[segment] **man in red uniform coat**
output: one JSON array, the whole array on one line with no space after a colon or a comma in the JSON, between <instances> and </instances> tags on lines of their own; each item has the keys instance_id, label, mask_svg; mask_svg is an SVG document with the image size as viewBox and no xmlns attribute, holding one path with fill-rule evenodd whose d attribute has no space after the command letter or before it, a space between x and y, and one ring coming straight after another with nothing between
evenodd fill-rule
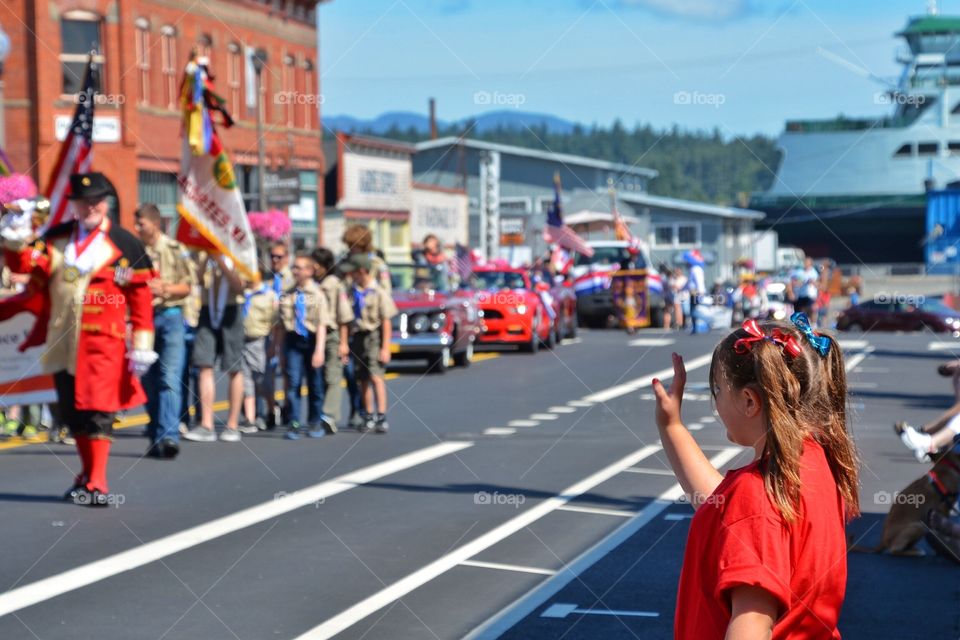
<instances>
[{"instance_id":1,"label":"man in red uniform coat","mask_svg":"<svg viewBox=\"0 0 960 640\"><path fill-rule=\"evenodd\" d=\"M44 371L53 375L62 418L74 436L83 467L65 498L77 504L106 505L110 503L106 473L115 412L143 404L146 398L138 378L155 362L152 299L147 282L156 276L143 244L132 234L109 220L107 196L112 190L101 173L71 175L71 196L77 219L51 228L31 250L31 283L26 292L4 304L22 304L30 296L47 295L49 319L46 326L46 347L41 359ZM128 321L132 330L128 341Z\"/></svg>"}]
</instances>

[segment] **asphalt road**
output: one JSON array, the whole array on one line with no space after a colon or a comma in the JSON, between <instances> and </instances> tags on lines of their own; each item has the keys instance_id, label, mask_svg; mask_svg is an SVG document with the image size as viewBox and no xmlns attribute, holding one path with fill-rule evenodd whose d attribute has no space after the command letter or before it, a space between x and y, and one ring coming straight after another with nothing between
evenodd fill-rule
<instances>
[{"instance_id":1,"label":"asphalt road","mask_svg":"<svg viewBox=\"0 0 960 640\"><path fill-rule=\"evenodd\" d=\"M186 444L176 462L141 458L145 445L136 426L119 431L109 471L116 504L101 511L60 502L76 468L71 447L40 443L0 449L0 585L0 639L186 639L401 638L670 638L676 590L691 508L682 502L657 439L648 380L668 375L671 350L683 354L691 369L684 417L709 455L726 470L749 462L749 455L727 442L709 401L705 384L710 353L720 335L691 336L651 332L632 337L614 331L592 331L573 343L533 356L505 352L439 377L408 366L389 381L391 434L351 434L289 442L272 433L244 437L242 443ZM922 422L952 403L949 385L933 371L953 344L931 335L868 335L848 345L854 428L863 461L864 517L849 526L852 536L868 546L877 543L886 506L877 493L897 491L925 471L892 435L894 419ZM840 627L844 638L960 638L960 583L957 566L933 555L907 558L851 553L848 592Z\"/></svg>"}]
</instances>

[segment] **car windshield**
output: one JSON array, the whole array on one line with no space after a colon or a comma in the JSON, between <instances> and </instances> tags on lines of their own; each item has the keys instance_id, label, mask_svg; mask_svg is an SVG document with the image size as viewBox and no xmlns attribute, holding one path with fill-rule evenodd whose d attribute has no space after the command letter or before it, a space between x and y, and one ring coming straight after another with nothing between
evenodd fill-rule
<instances>
[{"instance_id":1,"label":"car windshield","mask_svg":"<svg viewBox=\"0 0 960 640\"><path fill-rule=\"evenodd\" d=\"M401 265L393 264L389 266L392 288L401 291L431 291L449 292L450 286L446 269L440 265L422 266L405 264Z\"/></svg>"},{"instance_id":2,"label":"car windshield","mask_svg":"<svg viewBox=\"0 0 960 640\"><path fill-rule=\"evenodd\" d=\"M925 300L918 305L920 310L928 313L932 313L940 315L947 315L960 316L960 312L947 306L938 300Z\"/></svg>"},{"instance_id":3,"label":"car windshield","mask_svg":"<svg viewBox=\"0 0 960 640\"><path fill-rule=\"evenodd\" d=\"M473 273L471 279L472 288L477 289L522 289L526 288L526 283L522 273L503 271L479 271Z\"/></svg>"},{"instance_id":4,"label":"car windshield","mask_svg":"<svg viewBox=\"0 0 960 640\"><path fill-rule=\"evenodd\" d=\"M577 266L607 266L612 265L625 266L632 260L636 268L645 268L646 266L644 259L640 254L632 258L626 247L594 247L594 253L590 258L579 253L575 254L574 263Z\"/></svg>"}]
</instances>

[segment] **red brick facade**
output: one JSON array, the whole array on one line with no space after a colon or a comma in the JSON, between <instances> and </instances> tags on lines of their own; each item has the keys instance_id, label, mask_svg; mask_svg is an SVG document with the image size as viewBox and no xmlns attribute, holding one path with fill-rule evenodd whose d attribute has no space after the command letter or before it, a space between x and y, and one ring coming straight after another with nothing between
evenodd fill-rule
<instances>
[{"instance_id":1,"label":"red brick facade","mask_svg":"<svg viewBox=\"0 0 960 640\"><path fill-rule=\"evenodd\" d=\"M265 114L264 124L267 167L291 167L318 175L318 203L323 203L322 180L324 165L321 141L317 32L315 14L319 0L205 0L199 4L174 0L9 0L0 4L0 23L11 39L11 54L5 66L5 103L6 149L16 171L31 174L43 190L46 186L61 144L55 138L56 116L71 116L75 107L69 96L62 95L61 22L62 18L99 20L103 63L101 87L103 102L96 105L96 116L120 120L119 142L94 142L94 170L104 172L117 188L123 225L132 227L132 215L138 201L139 171L177 172L180 153L178 90L184 67L194 46L209 55L218 93L225 98L237 125L219 133L235 166L257 165L256 111L246 107L245 47L265 48L269 57L263 73Z\"/></svg>"}]
</instances>

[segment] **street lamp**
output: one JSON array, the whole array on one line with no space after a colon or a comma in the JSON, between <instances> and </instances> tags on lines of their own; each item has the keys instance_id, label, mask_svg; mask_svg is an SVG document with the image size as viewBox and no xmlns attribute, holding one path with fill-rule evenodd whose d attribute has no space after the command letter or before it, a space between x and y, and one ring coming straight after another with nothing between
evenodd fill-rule
<instances>
[{"instance_id":1,"label":"street lamp","mask_svg":"<svg viewBox=\"0 0 960 640\"><path fill-rule=\"evenodd\" d=\"M5 96L3 74L5 62L9 56L11 49L10 38L0 26L0 148L5 147L5 108L4 110Z\"/></svg>"},{"instance_id":2,"label":"street lamp","mask_svg":"<svg viewBox=\"0 0 960 640\"><path fill-rule=\"evenodd\" d=\"M266 67L268 59L267 50L258 47L253 53L252 62L256 77L257 87L256 129L258 152L258 202L260 211L266 211L265 179L264 175L265 167L265 147L263 138L264 112L264 94L262 78L262 71Z\"/></svg>"}]
</instances>

